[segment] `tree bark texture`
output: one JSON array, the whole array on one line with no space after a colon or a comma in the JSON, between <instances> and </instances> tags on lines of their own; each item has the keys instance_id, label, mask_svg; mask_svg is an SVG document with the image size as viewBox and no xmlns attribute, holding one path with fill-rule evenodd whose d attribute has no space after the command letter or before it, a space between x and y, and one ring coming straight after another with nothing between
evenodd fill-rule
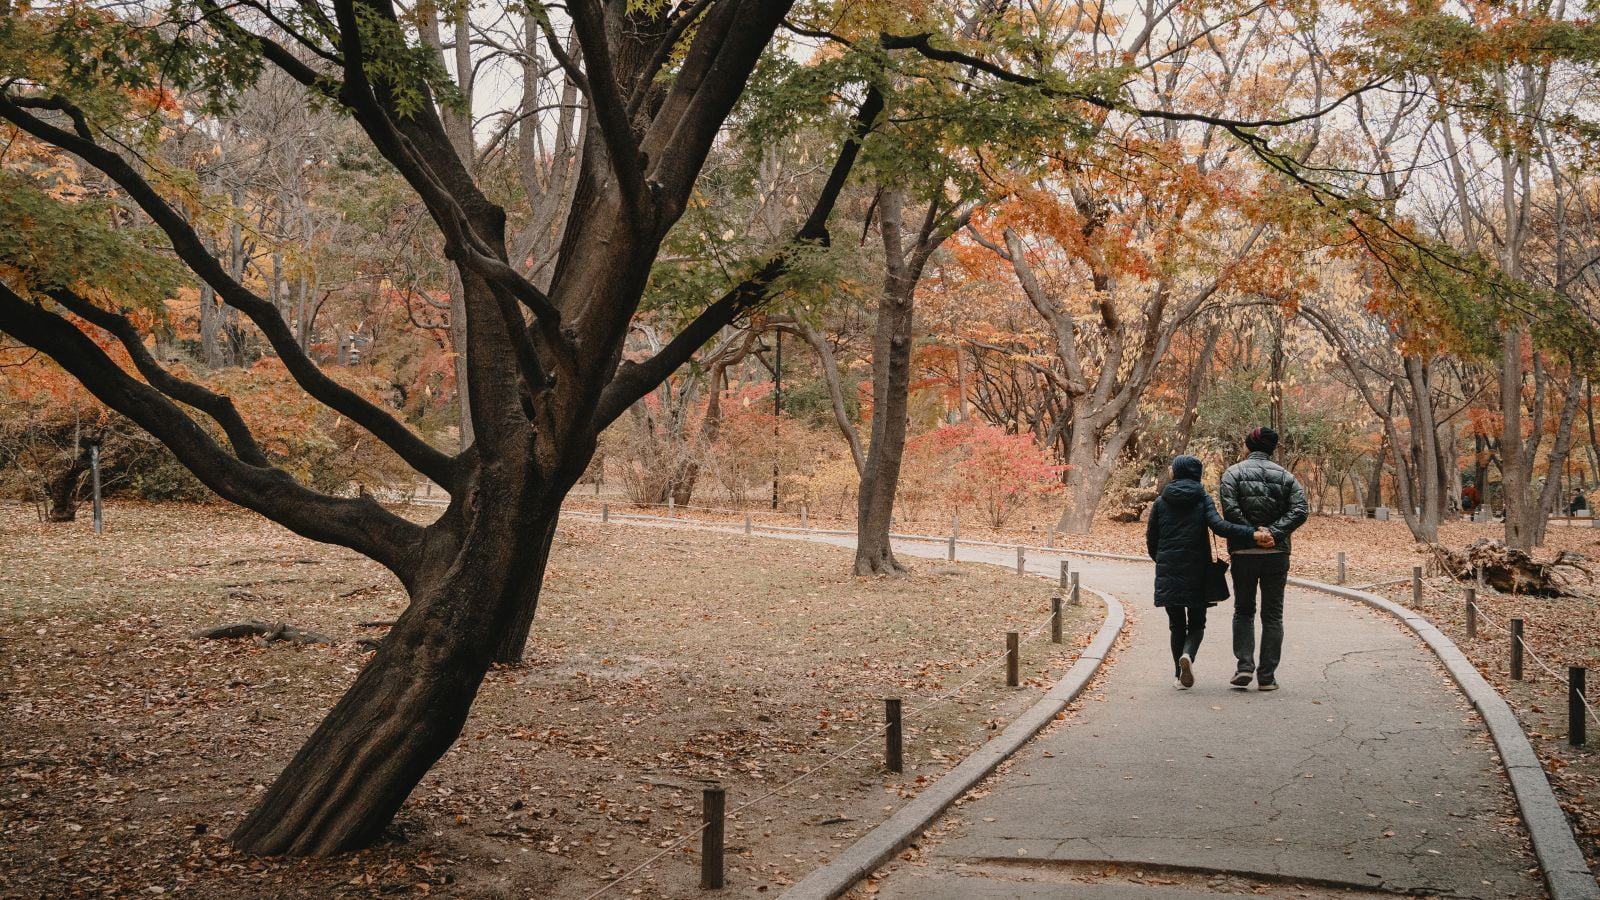
<instances>
[{"instance_id":1,"label":"tree bark texture","mask_svg":"<svg viewBox=\"0 0 1600 900\"><path fill-rule=\"evenodd\" d=\"M471 153L459 152L426 83L406 67L371 65L361 15L397 16L392 7L336 0L328 6L329 67L313 68L274 31L250 33L246 23L232 23L274 67L312 92L330 92L414 193L442 236L444 254L460 283L460 321L469 349L460 368L473 440L452 453L430 446L388 408L347 387L321 370L279 305L244 280L245 239L235 223L220 261L192 221L125 156L68 120L86 114L63 100L30 105L0 90L0 118L96 169L161 233L222 314L208 319L206 355L228 357L229 316L247 318L303 393L365 431L451 497L442 516L426 527L397 516L369 497L322 494L275 467L229 397L162 367L133 320L63 288L23 288L0 280L0 330L51 357L106 405L159 438L210 490L307 538L350 548L389 568L409 592L412 601L353 684L233 833L235 844L251 853L321 855L371 845L427 770L457 738L485 672L495 659L518 661L533 618L562 499L586 471L600 432L730 325L765 303L799 247L828 242L827 221L884 102L870 87L806 221L755 274L707 303L659 353L625 361L622 351L662 239L688 205L699 171L789 4L742 0L707 0L686 17L630 4L576 4L569 13L578 55L559 53L561 67L587 85L581 149L560 226L560 248L537 283L525 275L506 235L506 213L473 181ZM84 320L119 343L131 371L79 326Z\"/></svg>"}]
</instances>

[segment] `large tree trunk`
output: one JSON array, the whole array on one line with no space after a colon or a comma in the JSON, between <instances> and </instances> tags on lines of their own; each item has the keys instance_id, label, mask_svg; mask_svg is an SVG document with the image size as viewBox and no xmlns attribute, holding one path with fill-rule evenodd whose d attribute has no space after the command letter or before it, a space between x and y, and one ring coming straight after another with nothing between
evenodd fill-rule
<instances>
[{"instance_id":1,"label":"large tree trunk","mask_svg":"<svg viewBox=\"0 0 1600 900\"><path fill-rule=\"evenodd\" d=\"M494 662L506 665L517 665L522 662L526 643L530 634L537 607L537 595L534 594L518 608L508 627L504 629L495 651ZM544 530L542 538L534 546L534 555L523 563L522 567L540 573L534 582L535 586L542 584L542 574L547 567L550 553L559 518L559 506L542 526Z\"/></svg>"},{"instance_id":2,"label":"large tree trunk","mask_svg":"<svg viewBox=\"0 0 1600 900\"><path fill-rule=\"evenodd\" d=\"M504 634L522 614L531 617L543 575L547 548L558 512L558 500L538 504L534 513L518 513L516 500L506 496L461 522L463 546L456 558L437 562L437 580L415 586L411 603L353 684L233 833L232 842L253 854L322 856L363 847L376 841L416 784L458 737L472 702Z\"/></svg>"},{"instance_id":3,"label":"large tree trunk","mask_svg":"<svg viewBox=\"0 0 1600 900\"><path fill-rule=\"evenodd\" d=\"M1094 518L1111 476L1113 467L1093 458L1093 454L1086 454L1078 458L1084 459L1084 463L1075 467L1069 483L1070 505L1063 513L1058 523L1058 530L1068 533L1087 534L1092 530Z\"/></svg>"},{"instance_id":4,"label":"large tree trunk","mask_svg":"<svg viewBox=\"0 0 1600 900\"><path fill-rule=\"evenodd\" d=\"M53 523L75 522L78 496L83 476L91 467L91 445L75 437L73 455L66 468L49 479L45 485L46 521Z\"/></svg>"},{"instance_id":5,"label":"large tree trunk","mask_svg":"<svg viewBox=\"0 0 1600 900\"><path fill-rule=\"evenodd\" d=\"M1092 530L1093 522L1112 475L1138 425L1138 412L1130 407L1108 426L1098 422L1088 407L1088 398L1080 398L1074 405L1074 426L1068 485L1071 504L1064 510L1056 528L1067 533L1087 534ZM1104 444L1100 443L1106 427L1113 429L1109 435L1104 435Z\"/></svg>"}]
</instances>

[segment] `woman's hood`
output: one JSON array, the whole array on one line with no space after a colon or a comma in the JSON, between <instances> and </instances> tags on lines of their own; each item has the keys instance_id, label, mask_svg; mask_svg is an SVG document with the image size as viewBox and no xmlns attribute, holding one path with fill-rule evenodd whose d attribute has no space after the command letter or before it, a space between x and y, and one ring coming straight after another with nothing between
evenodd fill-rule
<instances>
[{"instance_id":1,"label":"woman's hood","mask_svg":"<svg viewBox=\"0 0 1600 900\"><path fill-rule=\"evenodd\" d=\"M1187 508L1197 504L1207 495L1200 481L1185 479L1179 479L1169 482L1162 492L1162 497L1167 501L1168 505L1178 508Z\"/></svg>"}]
</instances>

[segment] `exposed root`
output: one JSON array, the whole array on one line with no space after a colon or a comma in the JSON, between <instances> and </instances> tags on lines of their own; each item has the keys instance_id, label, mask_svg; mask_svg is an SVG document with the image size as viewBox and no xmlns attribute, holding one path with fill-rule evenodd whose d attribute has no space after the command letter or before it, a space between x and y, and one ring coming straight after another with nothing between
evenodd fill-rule
<instances>
[{"instance_id":1,"label":"exposed root","mask_svg":"<svg viewBox=\"0 0 1600 900\"><path fill-rule=\"evenodd\" d=\"M284 623L270 623L251 620L198 630L191 633L191 637L198 639L216 639L220 640L256 637L261 645L265 645L280 640L303 644L333 644L333 638L321 634L292 627Z\"/></svg>"}]
</instances>

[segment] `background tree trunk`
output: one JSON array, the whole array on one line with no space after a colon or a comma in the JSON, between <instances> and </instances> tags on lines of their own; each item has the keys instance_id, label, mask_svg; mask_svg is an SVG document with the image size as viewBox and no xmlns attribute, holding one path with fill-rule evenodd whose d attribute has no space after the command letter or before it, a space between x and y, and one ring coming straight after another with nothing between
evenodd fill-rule
<instances>
[{"instance_id":1,"label":"background tree trunk","mask_svg":"<svg viewBox=\"0 0 1600 900\"><path fill-rule=\"evenodd\" d=\"M890 274L880 302L873 349L874 400L870 441L858 491L858 538L854 569L857 575L899 574L906 570L893 555L889 534L906 438L915 282L900 274Z\"/></svg>"},{"instance_id":2,"label":"background tree trunk","mask_svg":"<svg viewBox=\"0 0 1600 900\"><path fill-rule=\"evenodd\" d=\"M1508 329L1503 340L1500 379L1500 401L1503 423L1500 437L1501 493L1505 513L1504 530L1505 545L1514 549L1531 550L1535 543L1534 512L1529 502L1528 489L1531 472L1530 462L1526 459L1522 424L1523 418L1522 383L1523 379L1522 350L1525 335L1522 327Z\"/></svg>"}]
</instances>

